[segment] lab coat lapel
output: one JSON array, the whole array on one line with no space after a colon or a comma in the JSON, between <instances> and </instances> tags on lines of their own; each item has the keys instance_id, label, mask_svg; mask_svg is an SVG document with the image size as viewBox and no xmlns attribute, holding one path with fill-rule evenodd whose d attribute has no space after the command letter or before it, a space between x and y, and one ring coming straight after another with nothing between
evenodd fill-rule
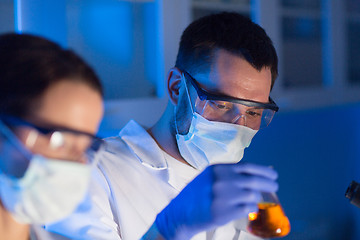
<instances>
[{"instance_id":1,"label":"lab coat lapel","mask_svg":"<svg viewBox=\"0 0 360 240\"><path fill-rule=\"evenodd\" d=\"M168 182L169 180L169 176L168 167L166 161L162 152L160 148L152 137L148 134L146 130L137 123L135 121L131 120L121 131L119 135L125 142L141 164L148 168L151 173L159 178L163 181Z\"/></svg>"}]
</instances>

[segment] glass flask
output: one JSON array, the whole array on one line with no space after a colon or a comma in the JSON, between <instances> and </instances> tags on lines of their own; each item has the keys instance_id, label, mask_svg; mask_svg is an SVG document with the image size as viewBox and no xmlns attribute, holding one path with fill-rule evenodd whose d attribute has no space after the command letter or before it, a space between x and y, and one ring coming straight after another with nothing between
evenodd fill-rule
<instances>
[{"instance_id":1,"label":"glass flask","mask_svg":"<svg viewBox=\"0 0 360 240\"><path fill-rule=\"evenodd\" d=\"M249 213L248 217L249 221L248 226L248 231L254 235L264 238L272 238L283 237L289 234L291 228L290 223L282 208L277 196L275 193L262 193L262 201L258 205L259 210L256 212Z\"/></svg>"}]
</instances>

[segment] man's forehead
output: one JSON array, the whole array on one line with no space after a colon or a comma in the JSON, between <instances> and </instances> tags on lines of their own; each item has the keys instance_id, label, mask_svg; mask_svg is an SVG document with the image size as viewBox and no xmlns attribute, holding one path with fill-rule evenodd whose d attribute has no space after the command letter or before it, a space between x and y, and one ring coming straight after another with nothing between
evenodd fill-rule
<instances>
[{"instance_id":1,"label":"man's forehead","mask_svg":"<svg viewBox=\"0 0 360 240\"><path fill-rule=\"evenodd\" d=\"M257 100L261 102L267 101L270 92L271 84L271 69L265 67L259 71L256 69L242 57L224 50L219 49L216 53L213 61L208 71L199 72L194 74L194 77L202 88L212 93L225 95L238 98Z\"/></svg>"},{"instance_id":2,"label":"man's forehead","mask_svg":"<svg viewBox=\"0 0 360 240\"><path fill-rule=\"evenodd\" d=\"M233 53L224 49L217 49L213 50L211 62L207 68L203 68L200 70L195 72L193 75L198 81L200 85L204 85L210 87L217 87L225 80L223 75L231 75L236 73L247 68L250 68L256 71L256 70L251 64L247 62L243 56L236 53Z\"/></svg>"}]
</instances>

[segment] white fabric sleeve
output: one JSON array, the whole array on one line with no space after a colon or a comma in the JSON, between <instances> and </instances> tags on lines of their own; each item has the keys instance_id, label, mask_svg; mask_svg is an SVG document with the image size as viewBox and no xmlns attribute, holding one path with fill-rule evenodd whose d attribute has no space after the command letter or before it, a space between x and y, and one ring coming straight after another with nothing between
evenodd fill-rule
<instances>
[{"instance_id":1,"label":"white fabric sleeve","mask_svg":"<svg viewBox=\"0 0 360 240\"><path fill-rule=\"evenodd\" d=\"M111 207L111 191L105 177L99 168L94 168L92 179L89 186L89 192L82 203L78 207L73 214L63 220L50 225L46 225L45 229L50 232L54 232L70 239L83 240L121 240L118 224L114 217Z\"/></svg>"}]
</instances>

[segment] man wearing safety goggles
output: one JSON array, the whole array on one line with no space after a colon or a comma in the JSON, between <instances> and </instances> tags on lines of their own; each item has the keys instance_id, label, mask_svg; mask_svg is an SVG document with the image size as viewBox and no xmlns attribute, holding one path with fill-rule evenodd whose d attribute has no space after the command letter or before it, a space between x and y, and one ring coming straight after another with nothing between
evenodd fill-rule
<instances>
[{"instance_id":1,"label":"man wearing safety goggles","mask_svg":"<svg viewBox=\"0 0 360 240\"><path fill-rule=\"evenodd\" d=\"M210 92L200 87L199 83L187 72L174 68L172 72L178 72L181 76L184 82L184 97L188 99L188 105L185 111L191 110L192 118L190 126L184 129L184 110L175 111L175 123L177 144L181 155L187 163L196 168L201 170L210 164L221 163L237 163L242 157L244 148L248 147L252 138L259 129L268 126L278 108L274 101L268 96L268 102L263 102L236 97L234 97L220 93ZM235 76L234 87L230 85L229 91L225 87L221 92L230 92L230 89L236 89L236 81L240 81L250 87L254 78L261 78L260 74L254 72L256 76L246 76L239 72L239 76ZM257 91L259 95L259 100L265 99L261 94L266 96L268 90L266 84L255 84L252 91ZM247 91L243 90L238 93L234 91L233 95L247 96ZM227 53L222 50L218 50L219 58L223 58ZM247 65L246 61L242 59L238 65ZM264 80L266 80L266 76L263 72ZM227 74L223 74L225 80ZM178 126L177 122L183 123ZM237 68L236 63L233 68ZM234 59L233 64L237 61Z\"/></svg>"},{"instance_id":2,"label":"man wearing safety goggles","mask_svg":"<svg viewBox=\"0 0 360 240\"><path fill-rule=\"evenodd\" d=\"M134 121L130 121L120 132L119 136L107 140L107 150L101 154L100 170L103 176L98 179L98 185L93 193L95 207L85 212L87 221L79 228L87 230L87 239L96 239L101 236L105 239L140 239L145 232L144 239L258 239L246 232L246 218L249 212L256 211L261 192L275 192L278 187L276 180L277 174L272 168L251 164L237 163L243 158L244 150L250 143L253 137L260 129L269 125L278 108L269 95L277 75L277 55L272 43L263 29L247 18L235 13L222 13L204 17L190 24L183 33L175 67L170 70L167 77L167 88L169 96L169 102L162 116L154 126L146 130ZM79 236L80 231L68 227L77 224L74 218L56 226L50 226L49 230L58 231L62 228L64 234L70 237ZM94 225L90 222L101 216L103 225Z\"/></svg>"}]
</instances>

